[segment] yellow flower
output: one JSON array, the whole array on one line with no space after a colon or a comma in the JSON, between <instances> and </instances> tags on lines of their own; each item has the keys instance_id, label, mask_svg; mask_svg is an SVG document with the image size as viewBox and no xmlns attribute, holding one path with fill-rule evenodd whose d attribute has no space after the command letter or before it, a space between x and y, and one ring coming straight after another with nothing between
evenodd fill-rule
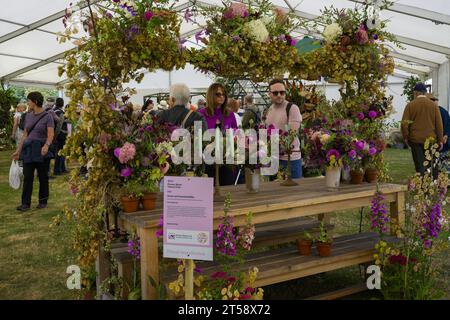
<instances>
[{"instance_id":1,"label":"yellow flower","mask_svg":"<svg viewBox=\"0 0 450 320\"><path fill-rule=\"evenodd\" d=\"M227 288L223 288L221 291L222 296L223 295L226 295L228 291Z\"/></svg>"},{"instance_id":2,"label":"yellow flower","mask_svg":"<svg viewBox=\"0 0 450 320\"><path fill-rule=\"evenodd\" d=\"M240 295L239 291L237 290L234 291L234 296L237 297L241 296Z\"/></svg>"},{"instance_id":3,"label":"yellow flower","mask_svg":"<svg viewBox=\"0 0 450 320\"><path fill-rule=\"evenodd\" d=\"M222 300L228 300L228 298L225 294L222 298Z\"/></svg>"}]
</instances>

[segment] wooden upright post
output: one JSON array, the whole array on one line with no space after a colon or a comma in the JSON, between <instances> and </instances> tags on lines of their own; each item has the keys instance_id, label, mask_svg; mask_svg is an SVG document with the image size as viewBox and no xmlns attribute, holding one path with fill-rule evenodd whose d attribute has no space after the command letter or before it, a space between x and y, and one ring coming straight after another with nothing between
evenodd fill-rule
<instances>
[{"instance_id":1,"label":"wooden upright post","mask_svg":"<svg viewBox=\"0 0 450 320\"><path fill-rule=\"evenodd\" d=\"M194 264L192 259L188 259L186 260L185 273L185 300L194 300L194 281L193 277L194 271Z\"/></svg>"}]
</instances>

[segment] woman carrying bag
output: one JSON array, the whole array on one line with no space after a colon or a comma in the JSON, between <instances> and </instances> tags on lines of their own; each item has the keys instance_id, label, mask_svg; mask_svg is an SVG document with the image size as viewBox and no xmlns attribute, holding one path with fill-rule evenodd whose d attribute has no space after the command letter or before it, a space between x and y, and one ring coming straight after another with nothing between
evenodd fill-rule
<instances>
[{"instance_id":1,"label":"woman carrying bag","mask_svg":"<svg viewBox=\"0 0 450 320\"><path fill-rule=\"evenodd\" d=\"M54 119L51 113L44 111L43 106L43 97L41 93L37 92L32 92L27 95L28 105L31 111L27 115L25 121L25 129L16 151L12 156L13 160L19 160L19 157L23 162L23 174L24 176L22 198L22 204L16 209L19 211L25 211L30 210L33 187L34 173L37 169L39 180L39 203L36 209L41 209L46 207L49 196L49 186L47 160L51 155L49 153L49 148L54 138Z\"/></svg>"}]
</instances>

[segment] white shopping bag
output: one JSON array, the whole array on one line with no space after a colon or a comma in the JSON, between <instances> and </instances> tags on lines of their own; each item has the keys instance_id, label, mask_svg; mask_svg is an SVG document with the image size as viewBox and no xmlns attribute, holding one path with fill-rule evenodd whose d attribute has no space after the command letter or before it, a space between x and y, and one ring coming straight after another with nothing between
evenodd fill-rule
<instances>
[{"instance_id":1,"label":"white shopping bag","mask_svg":"<svg viewBox=\"0 0 450 320\"><path fill-rule=\"evenodd\" d=\"M11 164L9 175L9 183L12 188L16 190L20 188L21 180L22 175L23 177L23 168L19 166L19 165L18 161L14 160L13 160Z\"/></svg>"}]
</instances>

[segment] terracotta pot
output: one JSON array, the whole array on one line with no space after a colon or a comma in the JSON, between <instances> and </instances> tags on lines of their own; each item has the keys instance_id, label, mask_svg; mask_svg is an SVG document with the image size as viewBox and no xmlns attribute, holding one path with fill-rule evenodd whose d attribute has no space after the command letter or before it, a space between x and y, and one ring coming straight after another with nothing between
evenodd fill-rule
<instances>
[{"instance_id":1,"label":"terracotta pot","mask_svg":"<svg viewBox=\"0 0 450 320\"><path fill-rule=\"evenodd\" d=\"M89 291L87 292L86 292L84 296L84 300L96 300L96 292L94 291Z\"/></svg>"},{"instance_id":2,"label":"terracotta pot","mask_svg":"<svg viewBox=\"0 0 450 320\"><path fill-rule=\"evenodd\" d=\"M378 170L373 168L367 168L365 172L365 178L368 183L376 183L378 179Z\"/></svg>"},{"instance_id":3,"label":"terracotta pot","mask_svg":"<svg viewBox=\"0 0 450 320\"><path fill-rule=\"evenodd\" d=\"M155 209L156 203L157 194L155 193L145 193L142 197L142 202L144 210L151 210Z\"/></svg>"},{"instance_id":4,"label":"terracotta pot","mask_svg":"<svg viewBox=\"0 0 450 320\"><path fill-rule=\"evenodd\" d=\"M298 249L300 255L308 256L311 255L312 240L302 239L297 239L297 243Z\"/></svg>"},{"instance_id":5,"label":"terracotta pot","mask_svg":"<svg viewBox=\"0 0 450 320\"><path fill-rule=\"evenodd\" d=\"M351 177L351 184L362 184L364 179L364 173L360 171L356 171L352 170L350 173Z\"/></svg>"},{"instance_id":6,"label":"terracotta pot","mask_svg":"<svg viewBox=\"0 0 450 320\"><path fill-rule=\"evenodd\" d=\"M319 242L316 244L319 255L319 256L324 257L326 257L330 255L331 253L331 243L321 243Z\"/></svg>"},{"instance_id":7,"label":"terracotta pot","mask_svg":"<svg viewBox=\"0 0 450 320\"><path fill-rule=\"evenodd\" d=\"M121 197L122 208L123 206L123 211L128 213L132 212L136 212L138 209L139 203L139 199L134 197L124 196Z\"/></svg>"}]
</instances>

